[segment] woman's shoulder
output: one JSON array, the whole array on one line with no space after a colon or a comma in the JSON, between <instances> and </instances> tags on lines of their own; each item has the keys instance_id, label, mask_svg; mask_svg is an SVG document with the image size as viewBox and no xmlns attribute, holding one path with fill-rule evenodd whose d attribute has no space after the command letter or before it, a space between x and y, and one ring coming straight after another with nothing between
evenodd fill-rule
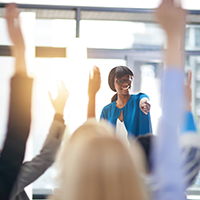
<instances>
[{"instance_id":1,"label":"woman's shoulder","mask_svg":"<svg viewBox=\"0 0 200 200\"><path fill-rule=\"evenodd\" d=\"M111 103L105 106L104 106L103 110L108 110L114 108L112 107L116 107L116 101L115 101Z\"/></svg>"},{"instance_id":2,"label":"woman's shoulder","mask_svg":"<svg viewBox=\"0 0 200 200\"><path fill-rule=\"evenodd\" d=\"M137 94L133 94L131 95L131 99L141 99L145 97L147 97L149 99L148 95L144 94L146 93L141 93L141 92Z\"/></svg>"}]
</instances>

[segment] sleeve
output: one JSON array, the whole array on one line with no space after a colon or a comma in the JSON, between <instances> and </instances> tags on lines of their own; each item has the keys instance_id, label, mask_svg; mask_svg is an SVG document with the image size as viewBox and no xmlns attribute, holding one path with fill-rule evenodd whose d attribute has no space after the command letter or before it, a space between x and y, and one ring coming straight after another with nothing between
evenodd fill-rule
<instances>
[{"instance_id":1,"label":"sleeve","mask_svg":"<svg viewBox=\"0 0 200 200\"><path fill-rule=\"evenodd\" d=\"M15 181L23 160L25 151L26 143L29 133L31 118L31 100L32 86L33 80L25 76L14 76L11 80L11 91L10 98L9 115L8 124L5 143L1 154L0 161L0 195L1 199L8 199L8 197Z\"/></svg>"},{"instance_id":2,"label":"sleeve","mask_svg":"<svg viewBox=\"0 0 200 200\"><path fill-rule=\"evenodd\" d=\"M62 140L65 127L64 123L55 119L56 115L55 114L54 120L51 125L49 133L44 143L42 150L41 150L39 155L34 158L29 162L25 162L22 166L21 168L15 184L12 191L11 195L10 200L12 200L16 199L17 195L19 195L23 191L25 187L34 181L39 177L51 166L54 161Z\"/></svg>"},{"instance_id":3,"label":"sleeve","mask_svg":"<svg viewBox=\"0 0 200 200\"><path fill-rule=\"evenodd\" d=\"M162 99L162 116L159 123L157 137L153 144L153 154L152 156L153 172L155 176L155 181L159 187L157 191L155 192L154 197L155 200L165 200L169 199L171 200L184 199L184 193L185 189L184 180L184 173L182 169L182 165L181 152L179 142L178 128L181 122L184 110L184 93L183 74L178 70L172 69L168 69L165 73L161 95Z\"/></svg>"},{"instance_id":4,"label":"sleeve","mask_svg":"<svg viewBox=\"0 0 200 200\"><path fill-rule=\"evenodd\" d=\"M105 108L104 107L101 113L100 118L101 119L107 119L106 116L105 112Z\"/></svg>"},{"instance_id":5,"label":"sleeve","mask_svg":"<svg viewBox=\"0 0 200 200\"><path fill-rule=\"evenodd\" d=\"M149 99L150 100L148 96L149 95L147 95L144 93L139 93L139 101L143 98L145 97Z\"/></svg>"},{"instance_id":6,"label":"sleeve","mask_svg":"<svg viewBox=\"0 0 200 200\"><path fill-rule=\"evenodd\" d=\"M193 182L199 171L200 167L200 136L198 135L196 126L193 115L190 111L189 111L184 114L184 118L180 133L180 143L182 151L183 164L184 178L184 182L186 186L186 188L190 186Z\"/></svg>"},{"instance_id":7,"label":"sleeve","mask_svg":"<svg viewBox=\"0 0 200 200\"><path fill-rule=\"evenodd\" d=\"M183 134L188 134L188 132L192 133L197 134L197 130L193 115L190 111L186 112L185 111L184 117L183 124L182 124L180 133Z\"/></svg>"}]
</instances>

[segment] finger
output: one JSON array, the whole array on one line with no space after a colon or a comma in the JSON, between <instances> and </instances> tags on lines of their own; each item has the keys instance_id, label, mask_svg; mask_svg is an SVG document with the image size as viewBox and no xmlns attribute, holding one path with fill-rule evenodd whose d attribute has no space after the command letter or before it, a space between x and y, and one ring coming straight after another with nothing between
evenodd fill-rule
<instances>
[{"instance_id":1,"label":"finger","mask_svg":"<svg viewBox=\"0 0 200 200\"><path fill-rule=\"evenodd\" d=\"M163 0L162 3L173 3L175 1L173 0Z\"/></svg>"},{"instance_id":2,"label":"finger","mask_svg":"<svg viewBox=\"0 0 200 200\"><path fill-rule=\"evenodd\" d=\"M174 1L175 0L163 0L161 4L161 6L172 6Z\"/></svg>"},{"instance_id":3,"label":"finger","mask_svg":"<svg viewBox=\"0 0 200 200\"><path fill-rule=\"evenodd\" d=\"M94 66L93 69L94 76L100 76L100 71L98 67L96 66Z\"/></svg>"},{"instance_id":4,"label":"finger","mask_svg":"<svg viewBox=\"0 0 200 200\"><path fill-rule=\"evenodd\" d=\"M48 92L49 96L52 103L53 105L53 99L51 94L49 90Z\"/></svg>"},{"instance_id":5,"label":"finger","mask_svg":"<svg viewBox=\"0 0 200 200\"><path fill-rule=\"evenodd\" d=\"M62 89L66 92L67 95L69 95L69 92L66 87L64 82L60 80Z\"/></svg>"},{"instance_id":6,"label":"finger","mask_svg":"<svg viewBox=\"0 0 200 200\"><path fill-rule=\"evenodd\" d=\"M190 86L191 84L192 73L191 70L188 70L187 75L187 85Z\"/></svg>"},{"instance_id":7,"label":"finger","mask_svg":"<svg viewBox=\"0 0 200 200\"><path fill-rule=\"evenodd\" d=\"M62 86L60 78L59 80L56 80L56 82L58 90L60 90Z\"/></svg>"},{"instance_id":8,"label":"finger","mask_svg":"<svg viewBox=\"0 0 200 200\"><path fill-rule=\"evenodd\" d=\"M15 3L12 8L13 10L13 17L17 19L19 18L19 13L20 13L18 8Z\"/></svg>"},{"instance_id":9,"label":"finger","mask_svg":"<svg viewBox=\"0 0 200 200\"><path fill-rule=\"evenodd\" d=\"M10 4L6 6L6 12L5 16L8 26L13 25L14 25L14 21L12 13L11 5Z\"/></svg>"},{"instance_id":10,"label":"finger","mask_svg":"<svg viewBox=\"0 0 200 200\"><path fill-rule=\"evenodd\" d=\"M174 0L173 4L174 4L175 7L181 7L181 0Z\"/></svg>"},{"instance_id":11,"label":"finger","mask_svg":"<svg viewBox=\"0 0 200 200\"><path fill-rule=\"evenodd\" d=\"M89 79L90 81L93 77L93 71L90 71L89 74Z\"/></svg>"},{"instance_id":12,"label":"finger","mask_svg":"<svg viewBox=\"0 0 200 200\"><path fill-rule=\"evenodd\" d=\"M94 71L99 72L100 72L99 68L95 65L93 68Z\"/></svg>"},{"instance_id":13,"label":"finger","mask_svg":"<svg viewBox=\"0 0 200 200\"><path fill-rule=\"evenodd\" d=\"M19 29L17 30L21 32L19 24L18 15L19 17L19 12L16 6L17 5L13 3L6 6L6 12L5 16L7 23L9 33L12 34L14 31L14 29Z\"/></svg>"},{"instance_id":14,"label":"finger","mask_svg":"<svg viewBox=\"0 0 200 200\"><path fill-rule=\"evenodd\" d=\"M17 8L16 4L12 3L6 6L6 16L5 14L6 18L15 19L13 18L18 18L19 14L19 12Z\"/></svg>"},{"instance_id":15,"label":"finger","mask_svg":"<svg viewBox=\"0 0 200 200\"><path fill-rule=\"evenodd\" d=\"M59 85L62 89L66 87L65 86L64 82L60 79L59 80Z\"/></svg>"}]
</instances>

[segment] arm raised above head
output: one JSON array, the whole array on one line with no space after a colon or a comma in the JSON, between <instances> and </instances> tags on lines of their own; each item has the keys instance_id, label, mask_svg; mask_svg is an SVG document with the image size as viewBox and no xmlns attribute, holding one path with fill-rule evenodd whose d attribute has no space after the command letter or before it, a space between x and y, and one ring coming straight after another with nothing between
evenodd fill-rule
<instances>
[{"instance_id":1,"label":"arm raised above head","mask_svg":"<svg viewBox=\"0 0 200 200\"><path fill-rule=\"evenodd\" d=\"M157 11L157 17L160 24L163 28L167 35L168 45L165 54L166 68L162 84L162 89L161 93L162 101L161 107L162 111L162 115L160 119L157 131L157 136L153 146L153 157L154 173L159 187L155 194L154 200L162 200L166 199L175 200L180 200L184 199L184 192L185 188L184 181L184 174L182 170L182 166L181 151L179 145L179 141L178 128L179 128L184 114L185 98L185 94L183 76L184 72L183 59L182 54L184 50L180 48L183 41L185 30L185 11L179 6L175 6L173 0L163 0Z\"/></svg>"},{"instance_id":2,"label":"arm raised above head","mask_svg":"<svg viewBox=\"0 0 200 200\"><path fill-rule=\"evenodd\" d=\"M32 82L34 81L26 76L26 68L24 60L24 50L25 48L18 17L19 13L17 9L15 4L8 4L6 7L6 12L5 16L8 27L8 31L11 39L14 45L12 53L16 57L15 70L15 76L11 80L11 89L9 111L8 125L7 129L6 138L2 151L0 159L0 199L8 199L13 185L15 181L23 160L26 146L26 142L29 134L31 119L31 104Z\"/></svg>"},{"instance_id":3,"label":"arm raised above head","mask_svg":"<svg viewBox=\"0 0 200 200\"><path fill-rule=\"evenodd\" d=\"M175 2L172 0L163 0L161 4L158 8L156 14L158 21L163 28L166 33L167 37L167 48L165 56L165 60L166 62L167 68L173 68L182 69L183 61L183 51L184 47L183 47L185 36L184 38L185 33L185 29L186 13L180 6L174 6Z\"/></svg>"},{"instance_id":4,"label":"arm raised above head","mask_svg":"<svg viewBox=\"0 0 200 200\"><path fill-rule=\"evenodd\" d=\"M96 93L99 91L101 84L101 76L100 71L98 67L94 66L93 68L92 75L90 72L89 76L88 93L88 99L89 97L88 104L87 115L87 119L91 117L96 117L95 110Z\"/></svg>"},{"instance_id":5,"label":"arm raised above head","mask_svg":"<svg viewBox=\"0 0 200 200\"><path fill-rule=\"evenodd\" d=\"M19 12L15 4L13 3L6 5L6 12L5 16L7 24L9 35L12 42L14 46L11 48L12 56L14 56L16 60L15 61L15 73L16 75L20 74L26 75L26 71L25 56L24 57L25 50L25 46L23 36L21 30L19 16Z\"/></svg>"},{"instance_id":6,"label":"arm raised above head","mask_svg":"<svg viewBox=\"0 0 200 200\"><path fill-rule=\"evenodd\" d=\"M53 99L51 94L49 91L49 96L52 104L54 108L56 114L64 115L63 114L66 102L68 98L69 94L69 92L65 86L64 82L62 81L57 81L58 94L56 98L57 99Z\"/></svg>"}]
</instances>

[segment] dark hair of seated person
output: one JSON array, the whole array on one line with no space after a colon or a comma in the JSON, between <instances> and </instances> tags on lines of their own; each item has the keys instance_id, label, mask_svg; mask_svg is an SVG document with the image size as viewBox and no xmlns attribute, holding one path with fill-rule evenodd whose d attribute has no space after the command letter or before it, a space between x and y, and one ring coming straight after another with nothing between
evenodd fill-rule
<instances>
[{"instance_id":1,"label":"dark hair of seated person","mask_svg":"<svg viewBox=\"0 0 200 200\"><path fill-rule=\"evenodd\" d=\"M147 165L147 169L149 173L150 172L152 168L152 165L150 159L150 153L151 151L153 138L155 138L155 136L151 134L147 134L145 135L141 135L135 138L137 141L141 146L144 152L146 160Z\"/></svg>"}]
</instances>

